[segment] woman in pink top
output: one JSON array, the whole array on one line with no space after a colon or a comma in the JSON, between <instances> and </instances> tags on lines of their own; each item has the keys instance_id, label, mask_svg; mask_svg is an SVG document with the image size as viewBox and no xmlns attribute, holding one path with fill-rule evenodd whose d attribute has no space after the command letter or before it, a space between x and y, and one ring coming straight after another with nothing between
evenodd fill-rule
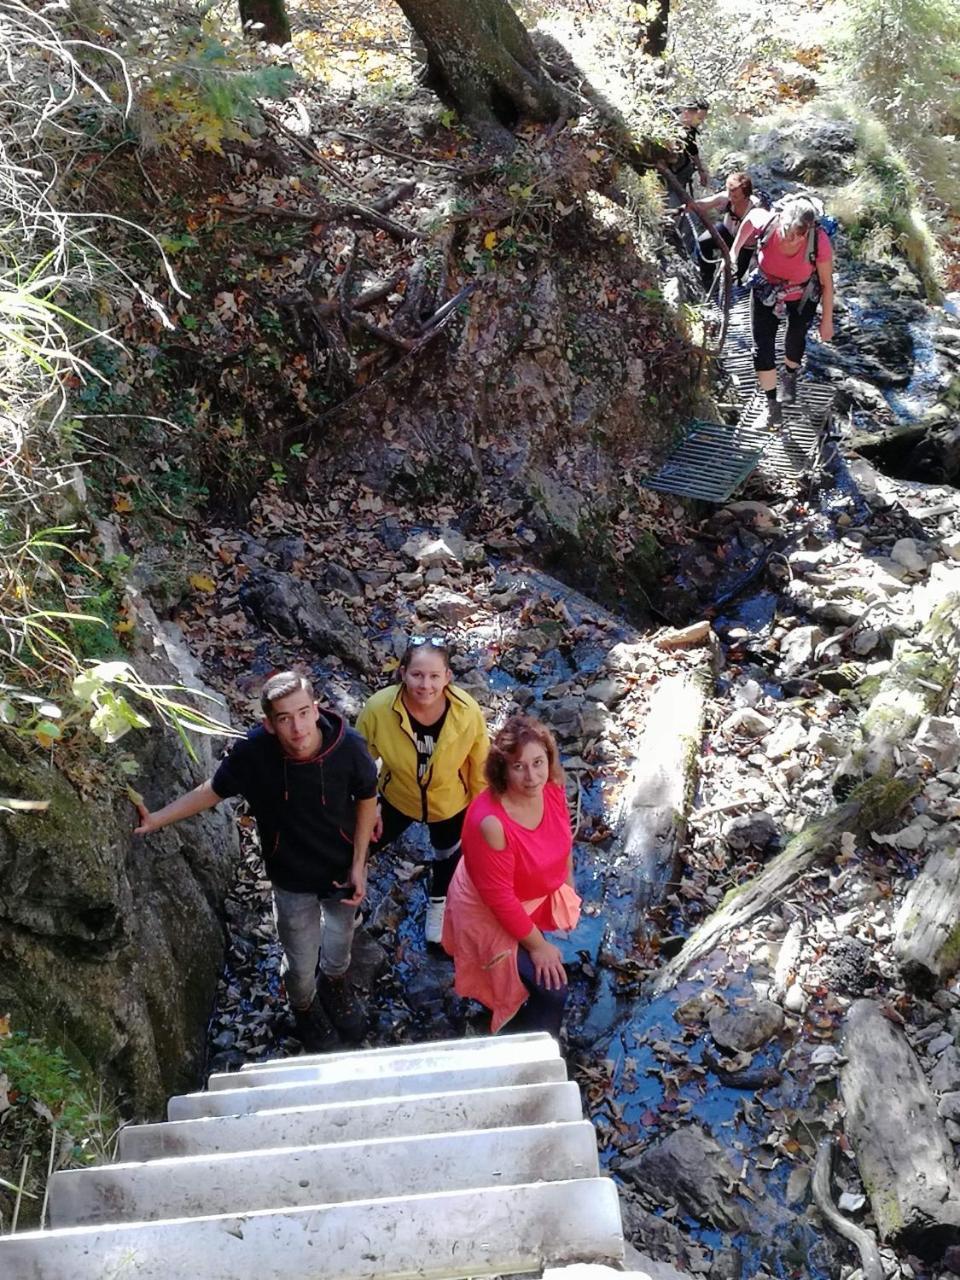
<instances>
[{"instance_id":1,"label":"woman in pink top","mask_svg":"<svg viewBox=\"0 0 960 1280\"><path fill-rule=\"evenodd\" d=\"M551 733L536 720L520 715L511 717L495 737L484 769L489 788L476 797L468 808L462 834L463 857L448 892L442 942L455 961L455 991L485 1004L492 1012L491 1030L495 1032L510 1020L512 1030L545 1030L559 1036L568 985L560 951L545 935L550 929L573 929L579 918L580 899L572 888L572 835L557 748Z\"/></svg>"},{"instance_id":2,"label":"woman in pink top","mask_svg":"<svg viewBox=\"0 0 960 1280\"><path fill-rule=\"evenodd\" d=\"M818 301L822 302L819 337L829 342L834 334L832 252L829 237L818 224L818 207L809 197L795 196L783 201L775 211L753 210L742 220L730 251L735 261L741 249L756 243L758 270L752 284L751 312L755 367L759 387L766 397L765 424L769 429L782 423L782 404L795 402L797 373L804 356L807 333L816 313ZM778 378L775 357L775 342L780 320L785 314L787 321L784 366Z\"/></svg>"}]
</instances>

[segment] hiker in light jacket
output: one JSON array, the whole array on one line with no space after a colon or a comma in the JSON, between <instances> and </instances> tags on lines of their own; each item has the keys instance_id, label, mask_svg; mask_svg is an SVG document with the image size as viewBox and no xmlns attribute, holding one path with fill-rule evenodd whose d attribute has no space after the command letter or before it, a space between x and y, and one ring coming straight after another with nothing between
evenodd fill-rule
<instances>
[{"instance_id":1,"label":"hiker in light jacket","mask_svg":"<svg viewBox=\"0 0 960 1280\"><path fill-rule=\"evenodd\" d=\"M483 713L476 701L464 690L453 683L449 645L440 637L413 637L397 668L400 681L374 694L365 705L356 723L373 757L380 760L379 780L380 818L374 832L374 852L392 843L415 821L428 825L435 857L431 869L425 937L433 945L440 942L447 889L460 858L462 821L468 804L485 786L483 769L490 743Z\"/></svg>"}]
</instances>

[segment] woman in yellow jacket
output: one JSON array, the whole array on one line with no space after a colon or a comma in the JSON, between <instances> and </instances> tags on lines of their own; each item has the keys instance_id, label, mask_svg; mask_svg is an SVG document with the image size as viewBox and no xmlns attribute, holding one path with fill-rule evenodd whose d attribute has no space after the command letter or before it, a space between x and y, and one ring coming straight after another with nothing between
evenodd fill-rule
<instances>
[{"instance_id":1,"label":"woman in yellow jacket","mask_svg":"<svg viewBox=\"0 0 960 1280\"><path fill-rule=\"evenodd\" d=\"M449 646L440 638L413 637L399 662L399 682L374 694L366 703L356 723L374 759L379 758L380 818L374 832L374 851L390 844L415 821L427 823L434 851L425 932L427 942L440 943L447 888L459 861L461 831L467 805L485 786L484 765L490 744L482 709L468 693L452 683Z\"/></svg>"}]
</instances>

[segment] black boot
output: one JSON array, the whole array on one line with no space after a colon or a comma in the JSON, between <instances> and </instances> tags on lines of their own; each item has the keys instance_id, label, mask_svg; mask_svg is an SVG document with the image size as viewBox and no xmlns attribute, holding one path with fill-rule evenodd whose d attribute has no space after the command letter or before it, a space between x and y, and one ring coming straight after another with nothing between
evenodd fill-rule
<instances>
[{"instance_id":1,"label":"black boot","mask_svg":"<svg viewBox=\"0 0 960 1280\"><path fill-rule=\"evenodd\" d=\"M346 977L332 978L321 973L318 977L318 999L322 1001L324 1009L333 1025L343 1038L353 1044L362 1040L368 1028L368 1018L364 1007Z\"/></svg>"},{"instance_id":2,"label":"black boot","mask_svg":"<svg viewBox=\"0 0 960 1280\"><path fill-rule=\"evenodd\" d=\"M294 1010L296 1035L307 1053L321 1053L331 1051L340 1046L340 1038L325 1011L317 995L307 1010Z\"/></svg>"}]
</instances>

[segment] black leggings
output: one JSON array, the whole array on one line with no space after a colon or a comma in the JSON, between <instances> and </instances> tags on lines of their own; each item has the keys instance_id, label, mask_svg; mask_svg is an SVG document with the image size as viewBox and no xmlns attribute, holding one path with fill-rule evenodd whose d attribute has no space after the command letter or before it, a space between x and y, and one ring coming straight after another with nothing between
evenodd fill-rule
<instances>
[{"instance_id":1,"label":"black leggings","mask_svg":"<svg viewBox=\"0 0 960 1280\"><path fill-rule=\"evenodd\" d=\"M703 230L698 238L700 247L700 266L701 278L705 288L709 288L720 261L720 253L710 234ZM754 251L753 245L740 249L734 267L737 280L742 280L748 270ZM721 222L714 224L714 229L729 249L733 245L734 234Z\"/></svg>"},{"instance_id":2,"label":"black leggings","mask_svg":"<svg viewBox=\"0 0 960 1280\"><path fill-rule=\"evenodd\" d=\"M751 296L751 312L754 368L757 372L772 371L776 368L775 343L780 321L773 308L760 302L755 289ZM801 365L804 356L806 337L817 310L817 302L813 299L803 304L799 300L786 303L787 326L784 344L785 357L794 365Z\"/></svg>"},{"instance_id":3,"label":"black leggings","mask_svg":"<svg viewBox=\"0 0 960 1280\"><path fill-rule=\"evenodd\" d=\"M452 817L428 823L431 844L437 857L430 864L430 876L429 897L445 897L461 855L461 835L466 809ZM418 820L402 813L381 796L380 801L383 829L380 839L375 844L371 844L371 852L377 852L391 844L411 825Z\"/></svg>"},{"instance_id":4,"label":"black leggings","mask_svg":"<svg viewBox=\"0 0 960 1280\"><path fill-rule=\"evenodd\" d=\"M565 983L561 988L550 990L536 982L534 968L528 952L518 944L517 964L519 976L530 994L527 1000L505 1028L506 1033L540 1031L546 1031L555 1037L559 1037L569 987Z\"/></svg>"}]
</instances>

